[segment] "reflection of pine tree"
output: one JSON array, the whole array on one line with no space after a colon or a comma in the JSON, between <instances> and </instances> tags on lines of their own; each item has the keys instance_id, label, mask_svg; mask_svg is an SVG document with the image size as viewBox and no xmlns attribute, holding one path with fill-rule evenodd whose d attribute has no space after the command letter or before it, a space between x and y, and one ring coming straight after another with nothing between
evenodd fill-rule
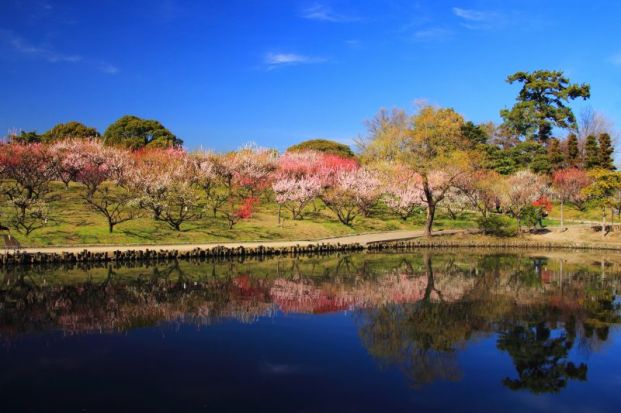
<instances>
[{"instance_id":1,"label":"reflection of pine tree","mask_svg":"<svg viewBox=\"0 0 621 413\"><path fill-rule=\"evenodd\" d=\"M587 366L583 363L577 366L568 359L569 350L573 347L573 339L565 333L555 338L551 337L551 330L541 323L540 323L534 326L525 326L519 325L511 327L500 335L497 346L500 350L507 351L512 358L519 376L517 379L505 378L503 384L513 390L526 389L536 393L558 392L566 386L568 381L573 379L582 381L586 380Z\"/></svg>"}]
</instances>

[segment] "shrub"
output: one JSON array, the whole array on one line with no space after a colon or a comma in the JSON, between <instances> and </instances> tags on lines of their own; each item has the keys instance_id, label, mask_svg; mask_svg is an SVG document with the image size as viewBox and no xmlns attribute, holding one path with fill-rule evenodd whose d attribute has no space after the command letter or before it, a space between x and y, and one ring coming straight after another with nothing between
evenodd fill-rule
<instances>
[{"instance_id":1,"label":"shrub","mask_svg":"<svg viewBox=\"0 0 621 413\"><path fill-rule=\"evenodd\" d=\"M356 156L348 145L324 139L312 139L299 143L288 148L286 152L297 152L314 151L336 155L347 158L353 158Z\"/></svg>"},{"instance_id":2,"label":"shrub","mask_svg":"<svg viewBox=\"0 0 621 413\"><path fill-rule=\"evenodd\" d=\"M506 216L497 214L491 214L485 217L481 217L477 220L479 229L483 230L484 234L491 235L502 237L507 237L514 236L518 233L515 221Z\"/></svg>"}]
</instances>

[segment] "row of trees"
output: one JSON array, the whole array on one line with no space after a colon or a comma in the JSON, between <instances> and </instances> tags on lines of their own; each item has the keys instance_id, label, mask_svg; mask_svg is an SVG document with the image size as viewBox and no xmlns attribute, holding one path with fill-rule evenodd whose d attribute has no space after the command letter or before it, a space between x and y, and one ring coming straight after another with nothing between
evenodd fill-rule
<instances>
[{"instance_id":1,"label":"row of trees","mask_svg":"<svg viewBox=\"0 0 621 413\"><path fill-rule=\"evenodd\" d=\"M105 144L134 149L138 149L146 147L182 147L183 141L176 136L156 120L143 119L132 115L125 115L109 125L102 136L96 128L90 127L76 121L57 124L43 134L39 134L35 131L11 131L7 139L11 142L24 144L35 143L45 143L49 144L66 139L101 139Z\"/></svg>"},{"instance_id":2,"label":"row of trees","mask_svg":"<svg viewBox=\"0 0 621 413\"><path fill-rule=\"evenodd\" d=\"M49 184L58 180L68 187L73 182L79 184L81 196L86 203L106 220L110 233L119 224L146 214L178 231L185 224L208 214L225 219L230 229L242 219L250 218L260 202L277 202L279 222L282 210L288 211L292 219L303 219L309 203L319 200L345 225L351 225L359 215L368 216L386 209L404 220L426 211L426 231L431 233L437 209L443 207L451 214L466 209L478 211L484 220L494 213L503 212L515 217L519 225L525 217L547 206L546 196L556 196L563 205L569 203L583 209L588 199L607 200L604 206L621 208L621 177L615 187L610 179L619 175L613 171L589 173L575 168L559 170L550 178L525 170L505 177L494 171L477 168L475 153L428 154L428 161L444 162L442 169L432 162L417 168L400 161L380 161L363 165L353 158L311 151L278 153L272 150L248 146L232 153L188 152L178 148L130 150L107 146L96 140L63 140L51 145L39 144L3 144L0 153L1 188L6 212L15 228L27 234L45 225L50 217L49 205L58 195ZM451 110L427 108L420 113L422 118L456 116Z\"/></svg>"}]
</instances>

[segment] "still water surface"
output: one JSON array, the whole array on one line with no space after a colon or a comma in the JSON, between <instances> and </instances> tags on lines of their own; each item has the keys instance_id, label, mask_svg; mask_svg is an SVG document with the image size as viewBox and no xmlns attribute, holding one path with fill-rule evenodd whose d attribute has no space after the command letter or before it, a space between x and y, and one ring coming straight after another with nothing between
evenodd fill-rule
<instances>
[{"instance_id":1,"label":"still water surface","mask_svg":"<svg viewBox=\"0 0 621 413\"><path fill-rule=\"evenodd\" d=\"M89 412L156 411L289 411L299 412L354 411L509 411L617 412L621 403L621 352L620 315L621 259L608 253L490 252L461 250L386 254L356 254L212 263L163 263L155 265L0 269L0 410L8 412L37 411Z\"/></svg>"}]
</instances>

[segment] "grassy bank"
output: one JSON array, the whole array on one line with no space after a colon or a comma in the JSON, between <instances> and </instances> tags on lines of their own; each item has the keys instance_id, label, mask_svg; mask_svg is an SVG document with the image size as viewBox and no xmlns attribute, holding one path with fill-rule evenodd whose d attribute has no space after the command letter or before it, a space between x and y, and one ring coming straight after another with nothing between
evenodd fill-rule
<instances>
[{"instance_id":1,"label":"grassy bank","mask_svg":"<svg viewBox=\"0 0 621 413\"><path fill-rule=\"evenodd\" d=\"M14 231L13 234L23 247L116 244L166 244L245 241L310 240L344 235L395 230L412 230L422 228L425 217L422 213L404 222L381 207L376 208L370 217L358 216L351 227L341 224L333 213L322 205L320 201L308 206L303 220L292 220L289 211L282 210L283 221L278 225L278 206L274 203L262 203L250 219L241 221L231 229L228 229L226 219L207 213L200 219L183 224L182 231L174 231L166 223L154 221L148 214L116 226L113 233L109 233L105 219L90 208L80 196L80 188L73 183L67 190L61 185L54 184L56 199L51 203L49 212L50 220L45 227L35 231L28 236ZM440 211L435 225L435 229L446 229L467 228L475 226L475 214L466 212L462 214L456 219L451 219Z\"/></svg>"}]
</instances>

